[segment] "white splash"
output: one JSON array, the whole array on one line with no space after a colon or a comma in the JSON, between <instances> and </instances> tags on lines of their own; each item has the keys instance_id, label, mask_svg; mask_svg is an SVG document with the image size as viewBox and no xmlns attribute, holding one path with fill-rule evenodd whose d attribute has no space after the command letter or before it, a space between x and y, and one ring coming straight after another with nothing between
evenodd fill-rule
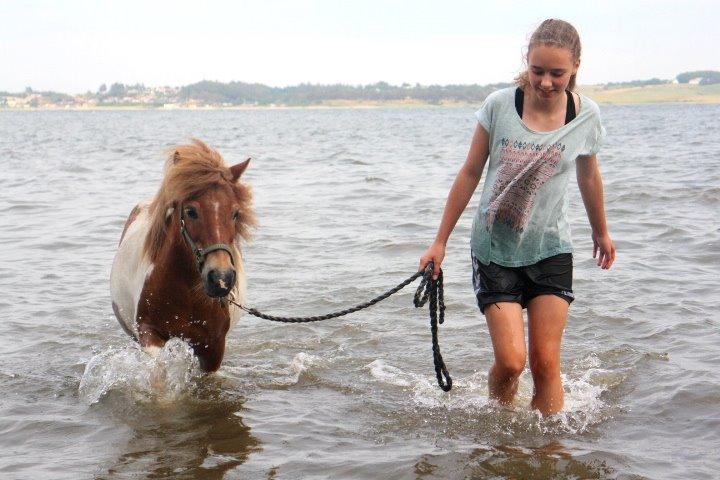
<instances>
[{"instance_id":1,"label":"white splash","mask_svg":"<svg viewBox=\"0 0 720 480\"><path fill-rule=\"evenodd\" d=\"M436 407L460 408L459 403L465 404L470 397L454 394L459 390L472 391L472 385L468 384L467 380L460 380L459 383L453 378L453 389L449 394L439 390L434 376L406 372L394 366L386 364L383 360L378 359L365 366L372 376L382 383L400 387L412 394L412 400L416 405L429 408ZM479 397L472 397L474 403ZM487 402L481 401L482 405Z\"/></svg>"},{"instance_id":2,"label":"white splash","mask_svg":"<svg viewBox=\"0 0 720 480\"><path fill-rule=\"evenodd\" d=\"M298 384L302 374L326 367L332 360L303 352L299 352L287 363L266 362L235 366L228 365L223 368L220 375L227 375L240 381L244 388L271 387L271 388L286 387ZM274 350L265 350L269 353Z\"/></svg>"},{"instance_id":3,"label":"white splash","mask_svg":"<svg viewBox=\"0 0 720 480\"><path fill-rule=\"evenodd\" d=\"M298 377L297 381L302 373L309 371L312 367L321 365L324 363L320 357L305 353L306 352L301 352L296 354L290 364L292 371L296 373Z\"/></svg>"},{"instance_id":4,"label":"white splash","mask_svg":"<svg viewBox=\"0 0 720 480\"><path fill-rule=\"evenodd\" d=\"M371 375L380 381L401 387L410 387L416 383L418 379L413 377L412 375L404 372L398 368L387 365L381 360L375 360L366 366L368 367Z\"/></svg>"},{"instance_id":5,"label":"white splash","mask_svg":"<svg viewBox=\"0 0 720 480\"><path fill-rule=\"evenodd\" d=\"M544 432L582 432L610 416L610 407L603 401L602 394L623 381L622 375L600 368L597 357L584 359L566 374L561 374L565 392L565 405L563 411L548 417L543 417L537 412L530 409L533 390L532 376L527 368L519 378L519 388L513 405L509 407L500 405L488 396L487 373L477 372L465 378L453 378L453 389L446 394L439 389L434 376L406 372L381 360L375 360L366 366L371 376L381 383L398 387L409 394L413 403L421 408L443 408L475 415L489 410L490 414L501 412L514 412L512 421L516 427L524 429L537 429Z\"/></svg>"},{"instance_id":6,"label":"white splash","mask_svg":"<svg viewBox=\"0 0 720 480\"><path fill-rule=\"evenodd\" d=\"M97 403L111 391L119 391L137 400L157 399L163 401L174 401L190 391L202 373L198 361L189 345L179 339L170 339L155 357L144 352L136 345L121 348L111 347L92 357L86 366L79 387L79 396L88 404Z\"/></svg>"}]
</instances>

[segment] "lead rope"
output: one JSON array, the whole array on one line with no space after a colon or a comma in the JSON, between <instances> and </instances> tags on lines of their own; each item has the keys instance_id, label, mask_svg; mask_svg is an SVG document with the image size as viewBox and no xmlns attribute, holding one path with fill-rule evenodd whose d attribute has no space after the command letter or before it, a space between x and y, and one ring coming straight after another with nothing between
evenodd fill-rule
<instances>
[{"instance_id":1,"label":"lead rope","mask_svg":"<svg viewBox=\"0 0 720 480\"><path fill-rule=\"evenodd\" d=\"M441 355L438 339L438 323L444 323L444 313L445 309L444 300L443 273L441 269L437 280L432 279L433 264L431 261L423 272L417 272L395 287L369 301L347 309L319 316L299 317L283 317L264 314L254 308L248 308L227 297L227 301L235 305L249 314L267 320L285 323L306 323L326 320L346 315L369 307L387 298L422 276L422 280L415 293L413 302L416 308L422 307L429 299L429 310L433 357L437 380L441 389L446 392L452 388L452 381Z\"/></svg>"},{"instance_id":2,"label":"lead rope","mask_svg":"<svg viewBox=\"0 0 720 480\"><path fill-rule=\"evenodd\" d=\"M433 360L438 384L443 391L448 392L452 387L452 381L441 354L438 339L438 323L444 323L444 315L445 309L444 298L443 275L441 268L437 280L432 280L432 262L429 267L429 275L427 270L415 294L414 301L415 308L421 307L426 303L429 297L429 308L430 324L432 339ZM421 294L423 287L426 287L425 292Z\"/></svg>"}]
</instances>

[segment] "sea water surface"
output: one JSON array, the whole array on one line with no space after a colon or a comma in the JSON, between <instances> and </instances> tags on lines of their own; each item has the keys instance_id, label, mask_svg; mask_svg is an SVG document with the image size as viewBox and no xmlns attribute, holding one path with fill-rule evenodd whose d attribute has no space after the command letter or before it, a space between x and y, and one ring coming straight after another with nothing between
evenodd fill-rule
<instances>
[{"instance_id":1,"label":"sea water surface","mask_svg":"<svg viewBox=\"0 0 720 480\"><path fill-rule=\"evenodd\" d=\"M720 135L720 105L603 106L608 138L599 156L605 183L607 215L619 255L611 271L598 270L591 257L590 232L576 185L570 187L575 258L575 301L571 308L562 351L566 409L556 416L542 418L528 408L533 388L529 371L523 374L516 406L504 409L487 398L487 372L494 357L486 326L473 301L468 237L479 190L451 237L445 263L447 319L440 329L440 345L455 386L445 394L435 385L427 311L412 308L413 286L368 310L317 324L284 325L246 316L228 336L224 364L217 374L202 376L186 344L171 340L157 359L148 359L123 332L112 313L109 294L109 270L126 216L138 201L152 197L162 175L163 149L196 136L220 150L230 163L254 157L244 179L253 186L259 223L253 243L244 247L249 287L248 304L271 314L313 315L342 309L373 297L413 274L420 255L434 237L450 184L464 159L475 124L471 108L335 109L188 111L0 112L0 479L170 478L213 479L387 478L391 479L528 478L711 479L720 472ZM168 383L162 391L151 387L150 372L159 366L167 370Z\"/></svg>"}]
</instances>

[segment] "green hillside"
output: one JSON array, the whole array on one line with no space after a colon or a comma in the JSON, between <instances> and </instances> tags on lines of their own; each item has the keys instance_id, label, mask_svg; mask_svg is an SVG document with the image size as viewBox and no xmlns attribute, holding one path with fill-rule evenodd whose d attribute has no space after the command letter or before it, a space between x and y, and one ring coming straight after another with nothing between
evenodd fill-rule
<instances>
[{"instance_id":1,"label":"green hillside","mask_svg":"<svg viewBox=\"0 0 720 480\"><path fill-rule=\"evenodd\" d=\"M579 86L578 90L599 103L608 104L627 104L650 103L682 102L697 103L720 103L720 84L704 85L680 84L665 84L639 87L621 88L607 88L603 86Z\"/></svg>"}]
</instances>

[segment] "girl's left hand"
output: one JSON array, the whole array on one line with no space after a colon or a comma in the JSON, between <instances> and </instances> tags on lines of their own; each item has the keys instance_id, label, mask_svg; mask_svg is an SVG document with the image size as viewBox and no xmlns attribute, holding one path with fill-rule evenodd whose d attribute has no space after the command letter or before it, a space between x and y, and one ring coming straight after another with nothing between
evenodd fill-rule
<instances>
[{"instance_id":1,"label":"girl's left hand","mask_svg":"<svg viewBox=\"0 0 720 480\"><path fill-rule=\"evenodd\" d=\"M593 245L593 258L597 258L597 265L603 269L609 269L615 261L616 250L613 241L608 234L602 235L598 235L594 232L592 233Z\"/></svg>"}]
</instances>

